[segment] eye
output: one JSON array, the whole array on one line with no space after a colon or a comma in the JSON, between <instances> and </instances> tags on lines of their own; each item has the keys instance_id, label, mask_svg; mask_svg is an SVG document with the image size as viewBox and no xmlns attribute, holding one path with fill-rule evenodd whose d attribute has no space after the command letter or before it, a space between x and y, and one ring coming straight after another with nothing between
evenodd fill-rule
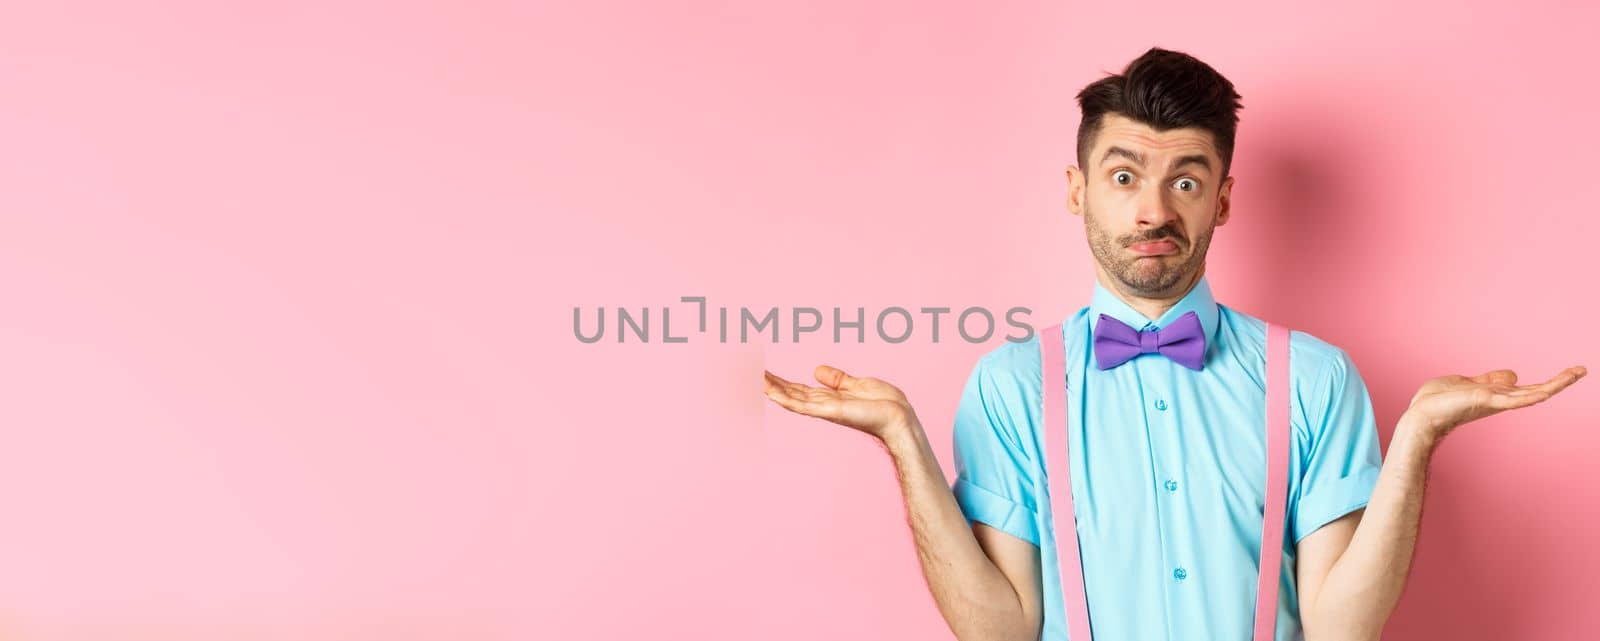
<instances>
[{"instance_id":1,"label":"eye","mask_svg":"<svg viewBox=\"0 0 1600 641\"><path fill-rule=\"evenodd\" d=\"M1191 192L1197 190L1199 186L1198 182L1191 178L1180 178L1176 183L1175 183L1181 191Z\"/></svg>"},{"instance_id":2,"label":"eye","mask_svg":"<svg viewBox=\"0 0 1600 641\"><path fill-rule=\"evenodd\" d=\"M1113 181L1120 185L1130 185L1133 179L1133 174L1127 170L1118 170L1112 174ZM1122 179L1126 176L1126 180Z\"/></svg>"}]
</instances>

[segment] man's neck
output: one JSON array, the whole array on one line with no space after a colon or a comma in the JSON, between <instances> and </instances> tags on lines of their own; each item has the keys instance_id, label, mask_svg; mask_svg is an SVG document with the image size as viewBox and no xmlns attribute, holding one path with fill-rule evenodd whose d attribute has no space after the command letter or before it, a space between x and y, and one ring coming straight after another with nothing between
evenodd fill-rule
<instances>
[{"instance_id":1,"label":"man's neck","mask_svg":"<svg viewBox=\"0 0 1600 641\"><path fill-rule=\"evenodd\" d=\"M1204 275L1205 271L1204 264L1184 282L1175 287L1173 292L1152 297L1144 294L1124 290L1122 283L1111 277L1097 263L1096 268L1096 278L1102 286L1133 309L1139 312L1152 322L1159 319L1189 293Z\"/></svg>"}]
</instances>

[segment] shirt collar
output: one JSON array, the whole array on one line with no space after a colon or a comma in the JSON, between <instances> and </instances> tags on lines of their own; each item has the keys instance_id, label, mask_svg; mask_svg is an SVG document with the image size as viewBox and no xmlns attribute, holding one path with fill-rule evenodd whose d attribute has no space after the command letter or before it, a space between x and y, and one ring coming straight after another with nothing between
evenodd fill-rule
<instances>
[{"instance_id":1,"label":"shirt collar","mask_svg":"<svg viewBox=\"0 0 1600 641\"><path fill-rule=\"evenodd\" d=\"M1208 347L1212 343L1218 323L1218 307L1206 278L1203 274L1189 292L1155 321L1150 320L1107 289L1096 279L1089 309L1089 328L1092 333L1102 313L1118 320L1139 331L1163 328L1188 312L1195 312L1201 323Z\"/></svg>"}]
</instances>

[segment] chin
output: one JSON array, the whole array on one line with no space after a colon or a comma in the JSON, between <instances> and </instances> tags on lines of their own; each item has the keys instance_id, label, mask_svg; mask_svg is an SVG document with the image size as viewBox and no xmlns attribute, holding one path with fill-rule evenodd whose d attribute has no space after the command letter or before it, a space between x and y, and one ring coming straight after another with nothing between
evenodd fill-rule
<instances>
[{"instance_id":1,"label":"chin","mask_svg":"<svg viewBox=\"0 0 1600 641\"><path fill-rule=\"evenodd\" d=\"M1136 265L1132 265L1118 277L1124 284L1137 291L1151 293L1161 293L1171 289L1184 282L1191 273L1177 271L1164 266L1158 269L1141 269Z\"/></svg>"}]
</instances>

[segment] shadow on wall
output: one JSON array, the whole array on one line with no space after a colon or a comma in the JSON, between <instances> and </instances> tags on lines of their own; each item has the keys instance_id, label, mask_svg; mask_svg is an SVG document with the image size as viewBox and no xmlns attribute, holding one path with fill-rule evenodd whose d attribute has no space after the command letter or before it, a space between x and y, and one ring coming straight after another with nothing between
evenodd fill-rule
<instances>
[{"instance_id":1,"label":"shadow on wall","mask_svg":"<svg viewBox=\"0 0 1600 641\"><path fill-rule=\"evenodd\" d=\"M1419 257L1404 245L1415 241L1393 231L1385 218L1408 214L1379 196L1406 191L1406 172L1386 135L1384 106L1380 102L1352 103L1348 96L1320 96L1321 87L1277 87L1278 95L1254 101L1258 104L1286 99L1298 105L1241 122L1240 143L1252 138L1248 151L1236 155L1234 220L1229 228L1237 269L1262 271L1235 281L1263 288L1243 298L1264 302L1249 312L1309 332L1348 351L1369 388L1386 456L1395 424L1421 382L1452 371L1434 371L1452 359L1415 338L1419 327L1431 314L1394 304L1391 299L1359 297L1363 289L1392 289L1391 279L1415 277ZM1464 528L1490 528L1509 515L1489 513L1473 496L1470 484L1440 483L1436 473L1425 502L1423 527L1406 591L1384 639L1510 639L1533 612L1516 609L1529 599L1502 599L1504 585L1472 571L1485 565L1451 533ZM1494 604L1467 617L1443 619L1438 614L1460 611L1463 604ZM1522 577L1552 576L1552 568L1517 566L1511 571ZM1559 545L1552 541L1524 541L1518 545Z\"/></svg>"}]
</instances>

